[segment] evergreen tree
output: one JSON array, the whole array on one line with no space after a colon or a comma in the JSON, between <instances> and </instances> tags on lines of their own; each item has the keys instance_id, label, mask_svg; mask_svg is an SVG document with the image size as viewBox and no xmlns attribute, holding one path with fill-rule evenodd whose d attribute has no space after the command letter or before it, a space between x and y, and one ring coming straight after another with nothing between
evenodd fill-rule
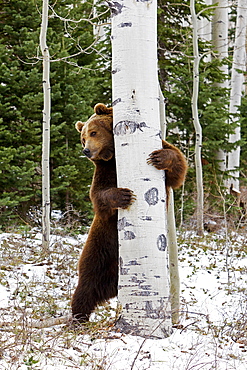
<instances>
[{"instance_id":1,"label":"evergreen tree","mask_svg":"<svg viewBox=\"0 0 247 370\"><path fill-rule=\"evenodd\" d=\"M1 76L0 91L0 114L2 119L0 129L0 216L3 221L7 217L13 218L17 215L24 219L30 207L39 207L41 202L41 179L40 174L42 114L43 101L42 88L42 62L39 56L39 37L41 0L27 2L22 0L9 1L3 0L1 4L0 25L0 72ZM86 216L90 208L88 201L88 185L91 181L92 167L88 162L82 159L81 146L79 142L79 136L74 127L76 120L85 120L92 112L92 108L99 98L100 92L100 80L97 76L95 65L95 49L89 46L93 43L92 25L85 20L77 23L64 21L60 17L78 21L82 18L88 18L92 9L88 4L83 4L79 1L68 1L55 4L49 20L48 44L53 61L51 67L52 108L51 123L51 196L53 208L57 207L64 211L74 207ZM80 52L87 47L87 52ZM74 54L74 58L67 58Z\"/></svg>"},{"instance_id":2,"label":"evergreen tree","mask_svg":"<svg viewBox=\"0 0 247 370\"><path fill-rule=\"evenodd\" d=\"M180 0L173 4L163 0L159 2L159 7L158 29L160 81L163 92L168 101L167 107L168 129L169 140L181 145L182 149L188 156L191 165L187 176L186 187L190 199L195 185L194 158L194 151L195 135L193 126L191 109L193 60L192 55L192 30L190 26L190 18L189 1ZM231 146L227 139L233 128L227 121L228 116L227 105L229 98L229 90L215 85L228 77L220 69L221 63L225 62L212 57L210 61L205 57L213 50L210 42L199 40L200 64L200 81L198 106L203 133L202 156L204 167L204 176L205 194L216 191L217 176L223 174L218 171L218 165L215 156L219 149L230 151ZM204 1L196 1L197 13L205 8ZM200 16L210 17L213 12L209 9L202 12Z\"/></svg>"}]
</instances>

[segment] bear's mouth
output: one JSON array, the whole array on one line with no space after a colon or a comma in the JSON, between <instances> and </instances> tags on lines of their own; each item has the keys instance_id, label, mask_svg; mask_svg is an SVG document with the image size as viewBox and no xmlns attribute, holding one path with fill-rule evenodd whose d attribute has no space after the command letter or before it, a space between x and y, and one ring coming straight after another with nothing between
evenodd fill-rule
<instances>
[{"instance_id":1,"label":"bear's mouth","mask_svg":"<svg viewBox=\"0 0 247 370\"><path fill-rule=\"evenodd\" d=\"M110 150L112 149L107 149L100 151L102 152L94 151L93 151L87 148L86 147L83 151L83 153L86 157L92 161L100 160L107 161L111 160L114 155L114 151Z\"/></svg>"},{"instance_id":2,"label":"bear's mouth","mask_svg":"<svg viewBox=\"0 0 247 370\"><path fill-rule=\"evenodd\" d=\"M100 154L101 159L105 161L108 161L112 159L114 153L109 149L107 150L106 150L101 153Z\"/></svg>"}]
</instances>

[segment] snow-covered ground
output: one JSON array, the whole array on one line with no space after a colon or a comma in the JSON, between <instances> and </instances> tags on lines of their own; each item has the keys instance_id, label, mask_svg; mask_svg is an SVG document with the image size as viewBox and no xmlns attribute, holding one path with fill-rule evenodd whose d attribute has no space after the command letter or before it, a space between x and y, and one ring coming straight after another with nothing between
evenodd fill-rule
<instances>
[{"instance_id":1,"label":"snow-covered ground","mask_svg":"<svg viewBox=\"0 0 247 370\"><path fill-rule=\"evenodd\" d=\"M36 229L23 233L0 233L0 369L18 369L29 370L78 369L123 370L136 369L171 370L227 369L247 370L247 239L243 233L228 236L207 234L203 239L190 232L183 232L178 236L179 248L181 290L181 324L168 339L153 340L117 333L113 328L113 318L116 311L116 299L112 300L109 305L100 308L94 321L81 333L75 332L68 327L63 325L40 329L31 328L29 323L37 320L70 314L70 298L77 282L76 265L80 251L86 236L64 237L53 234L50 256L44 255L41 246L41 234Z\"/></svg>"}]
</instances>

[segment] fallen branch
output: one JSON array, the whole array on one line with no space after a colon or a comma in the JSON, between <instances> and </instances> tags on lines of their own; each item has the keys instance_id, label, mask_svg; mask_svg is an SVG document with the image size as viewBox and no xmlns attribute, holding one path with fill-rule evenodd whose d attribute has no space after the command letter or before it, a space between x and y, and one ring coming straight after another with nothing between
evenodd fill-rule
<instances>
[{"instance_id":1,"label":"fallen branch","mask_svg":"<svg viewBox=\"0 0 247 370\"><path fill-rule=\"evenodd\" d=\"M43 320L38 320L28 323L27 322L27 327L41 329L50 327L63 324L70 324L68 323L72 322L72 317L71 315L67 315L65 316L51 318ZM23 321L15 321L13 322L0 322L0 329L3 328L8 328L14 325L15 326L23 326Z\"/></svg>"},{"instance_id":2,"label":"fallen branch","mask_svg":"<svg viewBox=\"0 0 247 370\"><path fill-rule=\"evenodd\" d=\"M51 318L43 320L38 320L31 323L28 326L39 329L46 328L53 326L64 324L67 324L72 321L72 317L71 315L68 315L64 316L52 318Z\"/></svg>"}]
</instances>

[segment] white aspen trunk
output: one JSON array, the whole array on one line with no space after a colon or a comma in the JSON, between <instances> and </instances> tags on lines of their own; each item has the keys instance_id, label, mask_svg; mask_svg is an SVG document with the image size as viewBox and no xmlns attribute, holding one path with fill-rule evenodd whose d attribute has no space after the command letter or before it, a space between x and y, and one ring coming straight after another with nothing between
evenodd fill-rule
<instances>
[{"instance_id":1,"label":"white aspen trunk","mask_svg":"<svg viewBox=\"0 0 247 370\"><path fill-rule=\"evenodd\" d=\"M147 158L151 152L161 148L159 105L159 92L157 70L157 1L144 1L123 0L118 2L111 3L112 10L113 94L115 146L117 164L118 186L130 188L136 196L136 200L128 210L119 210L118 221L120 256L119 287L119 301L122 306L122 315L117 326L123 331L146 337L163 338L171 334L171 313L169 293L168 263L165 208L166 204L164 173L147 164Z\"/></svg>"},{"instance_id":2,"label":"white aspen trunk","mask_svg":"<svg viewBox=\"0 0 247 370\"><path fill-rule=\"evenodd\" d=\"M161 136L163 140L165 140L166 134L167 125L166 116L166 100L163 95L160 85L159 83L159 106L160 120L160 124Z\"/></svg>"},{"instance_id":3,"label":"white aspen trunk","mask_svg":"<svg viewBox=\"0 0 247 370\"><path fill-rule=\"evenodd\" d=\"M198 19L198 35L202 40L210 42L212 39L212 25L211 20L205 17L200 17L202 18ZM213 5L212 4L212 0L204 0L205 4L209 6ZM206 61L210 62L211 56L209 52L206 58ZM203 11L202 14L203 16Z\"/></svg>"},{"instance_id":4,"label":"white aspen trunk","mask_svg":"<svg viewBox=\"0 0 247 370\"><path fill-rule=\"evenodd\" d=\"M174 198L173 189L170 189L168 206L167 219L167 235L168 245L169 263L170 285L170 296L171 302L172 320L172 324L179 324L180 299L180 280L179 276L178 255L178 251L176 229L176 225L174 207ZM161 129L162 137L165 141L167 124L166 117L166 103L159 84L159 99L160 121L160 125Z\"/></svg>"},{"instance_id":5,"label":"white aspen trunk","mask_svg":"<svg viewBox=\"0 0 247 370\"><path fill-rule=\"evenodd\" d=\"M96 8L99 3L99 1L97 0L93 0L94 7L93 8L93 14L95 19L95 23L93 24L93 34L95 38L95 39L99 40L103 40L101 39L105 38L105 32L104 28L100 23L96 23L97 22L97 18L98 14L97 8Z\"/></svg>"},{"instance_id":6,"label":"white aspen trunk","mask_svg":"<svg viewBox=\"0 0 247 370\"><path fill-rule=\"evenodd\" d=\"M167 234L168 238L169 265L170 277L170 293L171 299L172 321L173 324L178 324L180 319L179 310L180 312L180 279L179 275L178 254L178 249L176 233L176 226L174 208L174 200L173 189L170 189L168 209L167 220L167 226L168 230Z\"/></svg>"},{"instance_id":7,"label":"white aspen trunk","mask_svg":"<svg viewBox=\"0 0 247 370\"><path fill-rule=\"evenodd\" d=\"M50 114L51 108L50 85L50 57L48 47L46 43L46 38L48 23L48 12L49 0L43 0L42 17L42 21L40 35L40 46L43 57L43 92L44 96L43 119L43 132L42 155L42 243L44 251L48 251L49 247L50 235L50 168L49 164L50 156Z\"/></svg>"},{"instance_id":8,"label":"white aspen trunk","mask_svg":"<svg viewBox=\"0 0 247 370\"><path fill-rule=\"evenodd\" d=\"M202 129L199 121L198 110L199 79L199 66L200 60L198 46L198 21L197 16L195 12L195 0L190 0L190 7L192 23L193 33L193 54L194 58L193 69L193 91L191 105L192 103L192 117L196 135L195 150L195 162L196 172L197 194L197 231L198 235L203 235L204 232L203 219L204 199L203 184L202 163L201 158L202 136Z\"/></svg>"},{"instance_id":9,"label":"white aspen trunk","mask_svg":"<svg viewBox=\"0 0 247 370\"><path fill-rule=\"evenodd\" d=\"M241 97L243 93L244 89L244 76L243 72L246 71L246 50L245 46L246 38L246 31L247 23L246 19L247 15L247 7L246 0L238 0L237 16L236 25L233 59L231 78L230 107L229 111L232 115L232 122L239 122L239 125L235 128L235 132L229 136L229 142L234 143L240 140L241 136L241 130L239 118L238 113L238 107L241 103ZM233 177L229 181L229 187L233 187L235 190L239 191L239 172L238 168L240 165L240 145L234 150L228 154L228 167L229 175Z\"/></svg>"},{"instance_id":10,"label":"white aspen trunk","mask_svg":"<svg viewBox=\"0 0 247 370\"><path fill-rule=\"evenodd\" d=\"M218 59L221 61L225 58L228 58L228 27L229 23L228 20L229 18L228 13L229 9L228 4L228 0L213 0L213 4L217 5L214 11L212 22L212 40L215 51L214 51ZM219 169L223 172L225 172L227 168L226 157L226 152L220 149L216 154L216 158L219 162L218 163ZM216 84L220 87L225 88L229 88L228 71L228 65L224 63L220 68L222 72L226 75L226 79L223 82Z\"/></svg>"}]
</instances>

